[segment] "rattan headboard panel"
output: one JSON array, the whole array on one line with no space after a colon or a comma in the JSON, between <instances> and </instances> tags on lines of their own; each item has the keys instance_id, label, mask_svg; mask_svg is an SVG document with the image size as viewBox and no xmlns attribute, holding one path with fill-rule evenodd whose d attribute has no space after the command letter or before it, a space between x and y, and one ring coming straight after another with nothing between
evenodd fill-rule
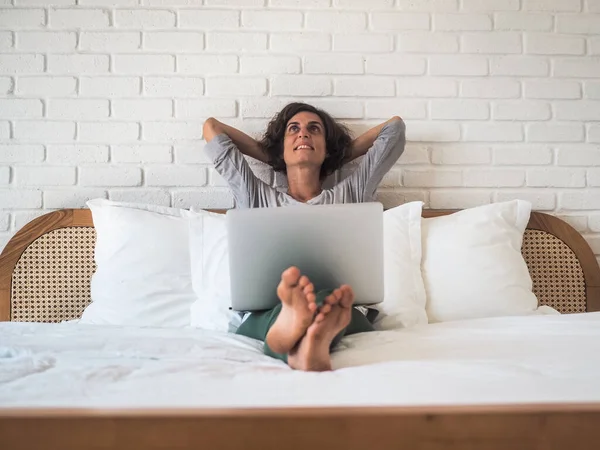
<instances>
[{"instance_id":1,"label":"rattan headboard panel","mask_svg":"<svg viewBox=\"0 0 600 450\"><path fill-rule=\"evenodd\" d=\"M586 311L586 294L585 279L583 269L573 250L557 237L545 231L529 229L525 232L522 249L522 253L528 266L533 283L533 290L537 297L540 305L548 305L563 313L577 313Z\"/></svg>"},{"instance_id":2,"label":"rattan headboard panel","mask_svg":"<svg viewBox=\"0 0 600 450\"><path fill-rule=\"evenodd\" d=\"M85 308L90 302L90 280L96 268L94 261L94 248L96 240L96 233L94 227L68 227L51 231L42 235L29 245L20 258L13 273L12 286L11 321L44 322L58 322L79 318Z\"/></svg>"},{"instance_id":3,"label":"rattan headboard panel","mask_svg":"<svg viewBox=\"0 0 600 450\"><path fill-rule=\"evenodd\" d=\"M11 321L57 322L78 318L90 301L90 279L95 270L94 249L96 235L94 227L67 227L47 232L31 243L23 253L14 270L12 284ZM523 253L533 280L533 289L540 303L551 306L562 313L586 312L586 297L584 273L574 252L562 241L553 235L544 231L528 229L524 236Z\"/></svg>"}]
</instances>

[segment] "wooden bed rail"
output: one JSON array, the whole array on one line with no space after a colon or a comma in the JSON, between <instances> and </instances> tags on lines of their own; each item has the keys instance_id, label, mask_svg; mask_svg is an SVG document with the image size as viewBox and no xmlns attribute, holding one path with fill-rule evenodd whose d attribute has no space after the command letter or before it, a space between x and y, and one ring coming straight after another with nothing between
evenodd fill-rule
<instances>
[{"instance_id":1,"label":"wooden bed rail","mask_svg":"<svg viewBox=\"0 0 600 450\"><path fill-rule=\"evenodd\" d=\"M195 410L56 410L0 410L0 433L3 448L8 450L31 449L60 450L106 449L131 450L152 449L263 450L268 449L305 450L309 449L348 450L403 450L491 450L508 449L537 450L564 449L568 450L597 449L600 442L600 404L558 405L536 405L421 407L326 408Z\"/></svg>"}]
</instances>

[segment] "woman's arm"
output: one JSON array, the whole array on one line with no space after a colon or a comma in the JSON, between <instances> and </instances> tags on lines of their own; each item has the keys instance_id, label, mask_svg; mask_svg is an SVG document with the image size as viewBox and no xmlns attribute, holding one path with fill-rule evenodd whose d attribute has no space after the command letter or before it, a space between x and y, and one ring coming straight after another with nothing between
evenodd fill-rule
<instances>
[{"instance_id":1,"label":"woman's arm","mask_svg":"<svg viewBox=\"0 0 600 450\"><path fill-rule=\"evenodd\" d=\"M341 189L353 198L355 202L373 201L377 188L385 175L395 164L404 151L406 142L405 133L406 128L404 121L395 115L393 118L357 137L354 156L365 155L355 171L339 184Z\"/></svg>"},{"instance_id":2,"label":"woman's arm","mask_svg":"<svg viewBox=\"0 0 600 450\"><path fill-rule=\"evenodd\" d=\"M203 135L206 142L210 142L214 137L220 134L226 134L243 154L258 160L264 163L268 162L267 156L263 151L258 142L254 139L236 128L229 126L212 117L207 119L203 127Z\"/></svg>"},{"instance_id":3,"label":"woman's arm","mask_svg":"<svg viewBox=\"0 0 600 450\"><path fill-rule=\"evenodd\" d=\"M372 146L384 126L394 121L399 120L403 120L398 116L393 116L392 118L370 129L358 137L352 142L350 150L350 154L346 160L347 163L361 156L365 155Z\"/></svg>"},{"instance_id":4,"label":"woman's arm","mask_svg":"<svg viewBox=\"0 0 600 450\"><path fill-rule=\"evenodd\" d=\"M204 138L208 142L204 147L204 151L216 170L228 184L234 197L237 208L248 208L261 206L274 189L256 177L244 155L245 154L263 161L267 158L261 159L264 155L257 142L245 134L229 126L225 125L213 118L209 118L205 123L203 129Z\"/></svg>"}]
</instances>

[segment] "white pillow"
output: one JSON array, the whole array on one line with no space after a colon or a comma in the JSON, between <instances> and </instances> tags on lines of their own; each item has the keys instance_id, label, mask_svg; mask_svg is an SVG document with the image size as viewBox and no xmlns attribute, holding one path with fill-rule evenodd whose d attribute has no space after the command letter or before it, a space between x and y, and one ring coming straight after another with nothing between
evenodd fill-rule
<instances>
[{"instance_id":1,"label":"white pillow","mask_svg":"<svg viewBox=\"0 0 600 450\"><path fill-rule=\"evenodd\" d=\"M91 280L91 293L92 303L84 310L80 323L162 327L181 327L190 325L190 306L195 298L191 281L188 223L191 212L184 210L164 207L115 202L102 199L96 199L86 202L91 210L97 235L95 254L97 269Z\"/></svg>"},{"instance_id":2,"label":"white pillow","mask_svg":"<svg viewBox=\"0 0 600 450\"><path fill-rule=\"evenodd\" d=\"M384 212L384 268L385 294L383 303L376 306L380 313L375 322L375 328L381 330L427 323L425 308L425 292L420 272L421 250L421 222L422 202L412 202ZM193 286L198 298L191 308L191 326L212 330L225 331L235 331L239 322L239 315L229 310L231 303L227 233L225 223L225 215L197 211L194 218L190 221L190 237Z\"/></svg>"},{"instance_id":3,"label":"white pillow","mask_svg":"<svg viewBox=\"0 0 600 450\"><path fill-rule=\"evenodd\" d=\"M421 226L422 202L412 202L387 210L383 213L384 233L384 280L385 286L383 303L376 306L380 313L375 321L374 325L377 330L386 330L398 328L405 328L428 323L425 307L426 303L426 296L420 268L422 255L421 242Z\"/></svg>"},{"instance_id":4,"label":"white pillow","mask_svg":"<svg viewBox=\"0 0 600 450\"><path fill-rule=\"evenodd\" d=\"M538 302L532 291L532 281L526 264L521 253L522 239L531 213L531 203L520 200L516 200L467 209L446 216L424 219L422 223L423 249L422 272L427 294L427 314L430 322L439 322L463 319L531 314L536 310Z\"/></svg>"},{"instance_id":5,"label":"white pillow","mask_svg":"<svg viewBox=\"0 0 600 450\"><path fill-rule=\"evenodd\" d=\"M193 212L194 216L189 223L190 248L192 283L196 298L191 307L191 326L205 329L219 331L235 331L236 327L230 328L230 322L235 324L236 314L229 309L231 305L228 244L225 214L217 214L199 210Z\"/></svg>"}]
</instances>

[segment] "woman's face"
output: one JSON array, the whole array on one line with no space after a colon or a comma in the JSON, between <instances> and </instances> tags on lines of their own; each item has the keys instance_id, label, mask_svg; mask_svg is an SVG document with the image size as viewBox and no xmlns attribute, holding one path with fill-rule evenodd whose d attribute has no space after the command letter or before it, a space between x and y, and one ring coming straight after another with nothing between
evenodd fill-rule
<instances>
[{"instance_id":1,"label":"woman's face","mask_svg":"<svg viewBox=\"0 0 600 450\"><path fill-rule=\"evenodd\" d=\"M325 159L326 154L325 128L321 119L318 115L311 112L303 111L293 116L287 123L284 138L284 160L287 167L300 165L304 166L308 165L317 166L319 170Z\"/></svg>"}]
</instances>

